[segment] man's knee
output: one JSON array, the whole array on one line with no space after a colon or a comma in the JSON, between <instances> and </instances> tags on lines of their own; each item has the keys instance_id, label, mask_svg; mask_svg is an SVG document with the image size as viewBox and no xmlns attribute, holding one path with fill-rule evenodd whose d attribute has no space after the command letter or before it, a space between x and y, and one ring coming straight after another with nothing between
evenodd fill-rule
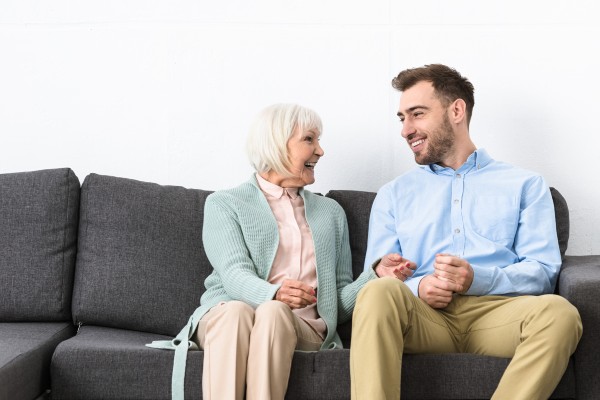
<instances>
[{"instance_id":1,"label":"man's knee","mask_svg":"<svg viewBox=\"0 0 600 400\"><path fill-rule=\"evenodd\" d=\"M544 306L544 311L552 314L553 324L560 333L568 334L571 333L576 336L576 340L580 339L582 331L582 323L580 315L577 309L568 300L561 296L557 295L545 295L539 297Z\"/></svg>"},{"instance_id":2,"label":"man's knee","mask_svg":"<svg viewBox=\"0 0 600 400\"><path fill-rule=\"evenodd\" d=\"M392 294L395 296L402 295L410 293L412 296L412 292L404 283L397 279L386 277L372 280L365 285L360 291L356 300L359 301L363 298L375 299L386 298Z\"/></svg>"},{"instance_id":3,"label":"man's knee","mask_svg":"<svg viewBox=\"0 0 600 400\"><path fill-rule=\"evenodd\" d=\"M358 295L355 310L355 314L364 312L370 318L377 318L379 317L386 318L389 313L396 314L407 307L410 302L410 298L414 296L408 287L402 282L393 278L379 278L368 283L362 288Z\"/></svg>"}]
</instances>

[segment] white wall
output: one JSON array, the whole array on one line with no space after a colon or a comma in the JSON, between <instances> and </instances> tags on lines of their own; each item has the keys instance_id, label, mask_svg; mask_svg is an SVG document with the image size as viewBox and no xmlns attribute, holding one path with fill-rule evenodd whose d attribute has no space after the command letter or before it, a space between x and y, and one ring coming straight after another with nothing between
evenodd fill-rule
<instances>
[{"instance_id":1,"label":"white wall","mask_svg":"<svg viewBox=\"0 0 600 400\"><path fill-rule=\"evenodd\" d=\"M352 189L372 191L414 165L412 155L399 136L400 126L395 115L399 94L390 87L390 80L402 69L439 61L454 67L471 79L476 88L476 106L470 130L475 143L499 159L538 171L565 195L571 209L570 255L600 254L600 181L597 176L598 149L600 13L594 0L499 1L297 0L238 0L30 1L0 1L0 173L70 166L82 181L91 172L194 188L219 189L233 186L247 179L251 173L242 148L251 119L262 107L277 102L296 102L317 109L324 121L324 157L317 170L317 182L311 190Z\"/></svg>"}]
</instances>

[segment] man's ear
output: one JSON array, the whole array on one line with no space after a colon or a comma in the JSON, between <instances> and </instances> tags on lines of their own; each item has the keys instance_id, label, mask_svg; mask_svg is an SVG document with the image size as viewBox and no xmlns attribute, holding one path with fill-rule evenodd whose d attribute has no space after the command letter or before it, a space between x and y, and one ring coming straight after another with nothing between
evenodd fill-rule
<instances>
[{"instance_id":1,"label":"man's ear","mask_svg":"<svg viewBox=\"0 0 600 400\"><path fill-rule=\"evenodd\" d=\"M450 117L451 121L457 124L463 121L466 121L466 105L465 101L459 98L452 103L450 107Z\"/></svg>"}]
</instances>

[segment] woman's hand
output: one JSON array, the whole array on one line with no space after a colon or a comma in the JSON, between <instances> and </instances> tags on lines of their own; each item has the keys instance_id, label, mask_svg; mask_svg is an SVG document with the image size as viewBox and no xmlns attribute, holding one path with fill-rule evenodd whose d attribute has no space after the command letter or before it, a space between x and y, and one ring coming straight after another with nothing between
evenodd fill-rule
<instances>
[{"instance_id":1,"label":"woman's hand","mask_svg":"<svg viewBox=\"0 0 600 400\"><path fill-rule=\"evenodd\" d=\"M286 304L292 309L299 309L315 303L317 300L315 296L316 294L315 290L310 286L300 281L288 279L285 279L277 292L276 291L275 299Z\"/></svg>"},{"instance_id":2,"label":"woman's hand","mask_svg":"<svg viewBox=\"0 0 600 400\"><path fill-rule=\"evenodd\" d=\"M404 258L398 254L393 253L384 256L374 270L378 277L384 277L386 276L399 279L403 281L412 276L417 265L413 262Z\"/></svg>"}]
</instances>

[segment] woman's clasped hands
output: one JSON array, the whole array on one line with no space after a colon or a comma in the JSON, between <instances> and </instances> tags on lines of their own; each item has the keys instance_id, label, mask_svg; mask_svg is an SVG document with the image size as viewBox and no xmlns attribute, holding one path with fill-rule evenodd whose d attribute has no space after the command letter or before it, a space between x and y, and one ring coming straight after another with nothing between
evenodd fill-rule
<instances>
[{"instance_id":1,"label":"woman's clasped hands","mask_svg":"<svg viewBox=\"0 0 600 400\"><path fill-rule=\"evenodd\" d=\"M313 287L297 280L285 279L281 285L280 289L276 292L275 299L288 305L292 309L298 309L306 307L317 302L316 291Z\"/></svg>"}]
</instances>

